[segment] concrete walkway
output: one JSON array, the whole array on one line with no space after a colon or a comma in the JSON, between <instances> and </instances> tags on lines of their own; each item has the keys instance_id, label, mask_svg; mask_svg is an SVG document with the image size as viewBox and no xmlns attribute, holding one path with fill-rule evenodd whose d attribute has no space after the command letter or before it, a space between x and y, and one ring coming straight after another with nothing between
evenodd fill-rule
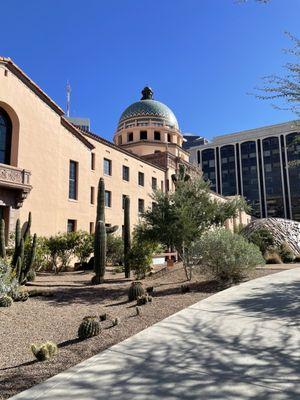
<instances>
[{"instance_id":1,"label":"concrete walkway","mask_svg":"<svg viewBox=\"0 0 300 400\"><path fill-rule=\"evenodd\" d=\"M249 400L273 400L300 399L300 268L271 275L230 288L193 305L74 367L12 398L16 400L96 400L156 400L160 399L173 400Z\"/></svg>"}]
</instances>

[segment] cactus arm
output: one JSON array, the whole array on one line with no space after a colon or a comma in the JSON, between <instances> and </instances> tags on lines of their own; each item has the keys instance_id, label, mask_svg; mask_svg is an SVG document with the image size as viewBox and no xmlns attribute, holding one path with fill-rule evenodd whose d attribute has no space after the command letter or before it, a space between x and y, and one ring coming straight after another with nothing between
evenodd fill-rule
<instances>
[{"instance_id":1,"label":"cactus arm","mask_svg":"<svg viewBox=\"0 0 300 400\"><path fill-rule=\"evenodd\" d=\"M107 234L111 234L117 231L119 227L120 226L116 225L111 227L106 227L106 232Z\"/></svg>"},{"instance_id":2,"label":"cactus arm","mask_svg":"<svg viewBox=\"0 0 300 400\"><path fill-rule=\"evenodd\" d=\"M96 226L94 246L94 259L95 275L93 279L93 283L98 284L103 283L104 279L106 264L106 241L107 237L105 225L104 221L98 221Z\"/></svg>"},{"instance_id":3,"label":"cactus arm","mask_svg":"<svg viewBox=\"0 0 300 400\"><path fill-rule=\"evenodd\" d=\"M26 226L26 229L25 229L23 237L23 238L25 242L27 238L30 234L30 230L32 221L32 217L31 212L29 212L28 219Z\"/></svg>"},{"instance_id":4,"label":"cactus arm","mask_svg":"<svg viewBox=\"0 0 300 400\"><path fill-rule=\"evenodd\" d=\"M6 256L5 239L5 223L4 219L1 219L0 224L0 256L1 258L5 258Z\"/></svg>"},{"instance_id":5,"label":"cactus arm","mask_svg":"<svg viewBox=\"0 0 300 400\"><path fill-rule=\"evenodd\" d=\"M100 177L98 185L97 205L97 214L96 223L99 221L103 221L105 225L105 186L104 179Z\"/></svg>"},{"instance_id":6,"label":"cactus arm","mask_svg":"<svg viewBox=\"0 0 300 400\"><path fill-rule=\"evenodd\" d=\"M125 198L124 211L124 261L125 273L125 277L128 278L130 277L130 268L128 260L128 254L131 246L130 229L130 199L127 195Z\"/></svg>"},{"instance_id":7,"label":"cactus arm","mask_svg":"<svg viewBox=\"0 0 300 400\"><path fill-rule=\"evenodd\" d=\"M33 265L35 259L37 242L37 236L38 235L34 234L30 251L29 257L25 260L24 261L22 268L22 275L20 283L23 284L27 281L26 280L27 276Z\"/></svg>"},{"instance_id":8,"label":"cactus arm","mask_svg":"<svg viewBox=\"0 0 300 400\"><path fill-rule=\"evenodd\" d=\"M20 221L18 218L16 222L15 235L15 247L13 256L12 261L12 266L15 267L16 267L17 262L19 255L19 249L21 241L21 234Z\"/></svg>"}]
</instances>

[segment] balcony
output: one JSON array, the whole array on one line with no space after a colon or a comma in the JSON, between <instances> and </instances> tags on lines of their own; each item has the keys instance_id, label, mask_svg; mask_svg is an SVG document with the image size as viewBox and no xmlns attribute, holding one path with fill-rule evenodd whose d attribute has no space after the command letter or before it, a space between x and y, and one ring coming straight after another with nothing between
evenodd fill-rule
<instances>
[{"instance_id":1,"label":"balcony","mask_svg":"<svg viewBox=\"0 0 300 400\"><path fill-rule=\"evenodd\" d=\"M0 164L0 205L4 205L11 206L15 208L19 208L21 207L29 192L31 191L32 187L30 184L30 178L31 172L27 170L12 166L4 164Z\"/></svg>"}]
</instances>

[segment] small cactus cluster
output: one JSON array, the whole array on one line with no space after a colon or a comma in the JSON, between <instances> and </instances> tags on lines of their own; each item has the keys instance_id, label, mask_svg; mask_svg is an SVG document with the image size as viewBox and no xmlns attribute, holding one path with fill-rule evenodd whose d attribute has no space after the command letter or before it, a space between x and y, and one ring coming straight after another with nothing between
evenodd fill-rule
<instances>
[{"instance_id":1,"label":"small cactus cluster","mask_svg":"<svg viewBox=\"0 0 300 400\"><path fill-rule=\"evenodd\" d=\"M104 321L107 320L107 315L105 312L104 314L100 314L99 319L102 323Z\"/></svg>"},{"instance_id":2,"label":"small cactus cluster","mask_svg":"<svg viewBox=\"0 0 300 400\"><path fill-rule=\"evenodd\" d=\"M137 298L142 296L145 295L145 290L141 282L139 281L134 281L133 283L132 281L130 288L129 286L128 294L128 298L129 302L137 300Z\"/></svg>"},{"instance_id":3,"label":"small cactus cluster","mask_svg":"<svg viewBox=\"0 0 300 400\"><path fill-rule=\"evenodd\" d=\"M187 285L181 285L181 292L184 294L190 292L190 287Z\"/></svg>"},{"instance_id":4,"label":"small cactus cluster","mask_svg":"<svg viewBox=\"0 0 300 400\"><path fill-rule=\"evenodd\" d=\"M33 344L31 345L31 349L34 355L38 361L45 361L51 358L57 354L58 352L58 348L56 344L53 342L49 341L40 345Z\"/></svg>"},{"instance_id":5,"label":"small cactus cluster","mask_svg":"<svg viewBox=\"0 0 300 400\"><path fill-rule=\"evenodd\" d=\"M6 295L5 295L1 297L0 298L0 307L10 307L12 305L13 301L13 300L10 296Z\"/></svg>"},{"instance_id":6,"label":"small cactus cluster","mask_svg":"<svg viewBox=\"0 0 300 400\"><path fill-rule=\"evenodd\" d=\"M16 302L21 301L23 302L28 300L29 296L28 292L24 291L21 291L17 290L19 291L13 291L11 294L12 299Z\"/></svg>"},{"instance_id":7,"label":"small cactus cluster","mask_svg":"<svg viewBox=\"0 0 300 400\"><path fill-rule=\"evenodd\" d=\"M84 318L80 325L78 329L78 335L79 339L84 339L91 338L91 337L99 335L100 331L100 326L99 321L98 321L96 316L88 316Z\"/></svg>"},{"instance_id":8,"label":"small cactus cluster","mask_svg":"<svg viewBox=\"0 0 300 400\"><path fill-rule=\"evenodd\" d=\"M112 325L113 327L119 325L121 321L120 318L116 317L118 318L114 318L112 321Z\"/></svg>"},{"instance_id":9,"label":"small cactus cluster","mask_svg":"<svg viewBox=\"0 0 300 400\"><path fill-rule=\"evenodd\" d=\"M147 294L145 294L143 295L138 297L137 300L137 306L146 305L147 303L151 303L153 298L151 298L153 297Z\"/></svg>"},{"instance_id":10,"label":"small cactus cluster","mask_svg":"<svg viewBox=\"0 0 300 400\"><path fill-rule=\"evenodd\" d=\"M99 284L104 282L104 278L106 266L107 233L108 234L114 233L118 228L118 226L108 227L105 226L105 188L104 179L100 178L98 186L97 205L97 210L96 225L94 243L94 267L95 275L92 279L92 284Z\"/></svg>"}]
</instances>

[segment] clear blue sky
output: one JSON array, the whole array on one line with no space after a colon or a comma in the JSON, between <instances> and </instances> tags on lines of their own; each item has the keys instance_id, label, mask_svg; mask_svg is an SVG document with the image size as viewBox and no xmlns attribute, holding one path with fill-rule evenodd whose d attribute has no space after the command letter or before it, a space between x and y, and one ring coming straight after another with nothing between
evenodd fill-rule
<instances>
[{"instance_id":1,"label":"clear blue sky","mask_svg":"<svg viewBox=\"0 0 300 400\"><path fill-rule=\"evenodd\" d=\"M274 110L268 103L247 95L259 81L261 76L271 73L281 73L283 64L291 57L282 52L282 48L289 47L290 42L284 34L285 29L300 37L300 0L273 0L266 5L250 0L244 4L238 4L233 0L54 0L10 0L1 2L1 28L0 55L10 57L65 110L65 85L69 78L72 88L71 116L90 116L93 131L107 138L111 139L121 112L131 103L139 99L141 89L147 84L153 88L155 98L165 103L174 111L183 132L192 132L210 137L220 134L282 122L295 118L291 112Z\"/></svg>"}]
</instances>

